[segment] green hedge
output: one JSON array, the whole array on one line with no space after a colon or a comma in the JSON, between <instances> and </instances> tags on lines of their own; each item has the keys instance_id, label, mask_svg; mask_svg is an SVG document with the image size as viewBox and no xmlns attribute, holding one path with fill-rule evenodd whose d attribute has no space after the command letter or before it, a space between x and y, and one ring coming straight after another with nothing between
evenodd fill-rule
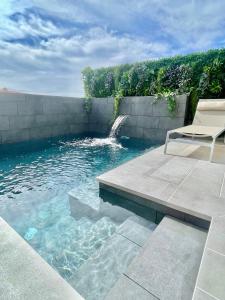
<instances>
[{"instance_id":1,"label":"green hedge","mask_svg":"<svg viewBox=\"0 0 225 300\"><path fill-rule=\"evenodd\" d=\"M225 49L219 49L201 53L196 53L183 56L178 56L151 61L147 61L134 64L127 64L113 67L94 69L87 67L82 72L86 98L97 97L105 97L112 96L116 97L133 96L162 95L171 93L175 94L190 93L190 111L192 116L195 111L196 106L199 97L206 98L218 98L225 97Z\"/></svg>"}]
</instances>

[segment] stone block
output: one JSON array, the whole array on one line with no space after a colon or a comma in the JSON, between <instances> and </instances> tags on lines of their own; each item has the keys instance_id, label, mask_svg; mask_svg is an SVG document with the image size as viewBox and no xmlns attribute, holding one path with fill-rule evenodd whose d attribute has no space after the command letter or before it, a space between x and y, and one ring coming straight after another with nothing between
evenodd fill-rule
<instances>
[{"instance_id":1,"label":"stone block","mask_svg":"<svg viewBox=\"0 0 225 300\"><path fill-rule=\"evenodd\" d=\"M153 233L139 256L133 261L125 274L131 279L144 288L159 299L175 300L182 299L191 299L194 289L206 237L207 234L201 230L172 218L165 217Z\"/></svg>"},{"instance_id":2,"label":"stone block","mask_svg":"<svg viewBox=\"0 0 225 300\"><path fill-rule=\"evenodd\" d=\"M167 103L163 100L159 100L159 101L153 104L152 105L152 112L153 116L160 117L169 117L170 115L169 111L168 110Z\"/></svg>"},{"instance_id":3,"label":"stone block","mask_svg":"<svg viewBox=\"0 0 225 300\"><path fill-rule=\"evenodd\" d=\"M127 238L131 241L137 244L142 247L145 243L152 233L156 226L157 225L153 223L135 216L129 218L118 228L117 233Z\"/></svg>"},{"instance_id":4,"label":"stone block","mask_svg":"<svg viewBox=\"0 0 225 300\"><path fill-rule=\"evenodd\" d=\"M0 115L2 116L6 116L17 115L18 110L17 109L17 103L16 101L10 102L5 101L5 100L3 101L0 96Z\"/></svg>"},{"instance_id":5,"label":"stone block","mask_svg":"<svg viewBox=\"0 0 225 300\"><path fill-rule=\"evenodd\" d=\"M14 143L16 142L29 140L29 129L19 129L21 130L13 129L9 129L11 130L7 130L1 131L2 141L2 143Z\"/></svg>"},{"instance_id":6,"label":"stone block","mask_svg":"<svg viewBox=\"0 0 225 300\"><path fill-rule=\"evenodd\" d=\"M159 128L163 129L170 130L184 126L184 120L183 118L171 117L160 117L159 120Z\"/></svg>"},{"instance_id":7,"label":"stone block","mask_svg":"<svg viewBox=\"0 0 225 300\"><path fill-rule=\"evenodd\" d=\"M193 298L193 300L215 300L215 298L210 296L209 294L197 288L196 288Z\"/></svg>"},{"instance_id":8,"label":"stone block","mask_svg":"<svg viewBox=\"0 0 225 300\"><path fill-rule=\"evenodd\" d=\"M225 299L225 283L224 285L225 279L225 256L217 253L209 249L206 249L204 254L203 259L200 270L197 283L197 287L209 294L213 296L216 299Z\"/></svg>"},{"instance_id":9,"label":"stone block","mask_svg":"<svg viewBox=\"0 0 225 300\"><path fill-rule=\"evenodd\" d=\"M49 127L45 126L44 127L32 128L29 129L29 138L30 140L37 139L47 138L53 136L52 131L53 133L52 127L48 126Z\"/></svg>"},{"instance_id":10,"label":"stone block","mask_svg":"<svg viewBox=\"0 0 225 300\"><path fill-rule=\"evenodd\" d=\"M143 288L130 279L126 276L124 275L123 274L110 291L106 297L105 300L151 300L156 300L159 299L155 297Z\"/></svg>"},{"instance_id":11,"label":"stone block","mask_svg":"<svg viewBox=\"0 0 225 300\"><path fill-rule=\"evenodd\" d=\"M44 101L43 104L43 113L46 114L59 114L63 112L64 112L64 110L63 103L58 101L54 101L54 99L49 100L51 101L48 100Z\"/></svg>"},{"instance_id":12,"label":"stone block","mask_svg":"<svg viewBox=\"0 0 225 300\"><path fill-rule=\"evenodd\" d=\"M42 100L40 96L36 96L30 95L32 96L27 95L26 99L22 101L18 102L18 114L21 115L33 115L42 114L43 112L43 107Z\"/></svg>"},{"instance_id":13,"label":"stone block","mask_svg":"<svg viewBox=\"0 0 225 300\"><path fill-rule=\"evenodd\" d=\"M161 167L151 174L152 177L162 180L168 181L175 184L180 184L184 179L190 172L196 164L196 161L192 159L188 158L178 157L173 157L175 158L171 160L166 163ZM173 170L173 172L170 171Z\"/></svg>"},{"instance_id":14,"label":"stone block","mask_svg":"<svg viewBox=\"0 0 225 300\"><path fill-rule=\"evenodd\" d=\"M9 120L8 116L0 116L0 130L9 130L10 126L9 128Z\"/></svg>"},{"instance_id":15,"label":"stone block","mask_svg":"<svg viewBox=\"0 0 225 300\"><path fill-rule=\"evenodd\" d=\"M161 129L143 128L143 138L145 139L149 139L157 142L162 143L165 141L167 131L162 129Z\"/></svg>"},{"instance_id":16,"label":"stone block","mask_svg":"<svg viewBox=\"0 0 225 300\"><path fill-rule=\"evenodd\" d=\"M135 124L139 127L146 128L158 128L159 126L159 118L150 116L138 116L137 119L137 124Z\"/></svg>"},{"instance_id":17,"label":"stone block","mask_svg":"<svg viewBox=\"0 0 225 300\"><path fill-rule=\"evenodd\" d=\"M151 102L147 103L142 101L136 101L138 102L133 102L132 104L131 113L132 115L143 116L148 115L152 115L152 104Z\"/></svg>"},{"instance_id":18,"label":"stone block","mask_svg":"<svg viewBox=\"0 0 225 300\"><path fill-rule=\"evenodd\" d=\"M207 242L207 247L216 251L224 255L225 255L225 216L216 218L213 219L210 227L210 231Z\"/></svg>"},{"instance_id":19,"label":"stone block","mask_svg":"<svg viewBox=\"0 0 225 300\"><path fill-rule=\"evenodd\" d=\"M20 129L31 128L36 126L36 119L34 115L28 116L22 116L16 115L18 116L11 116L9 117L10 129Z\"/></svg>"},{"instance_id":20,"label":"stone block","mask_svg":"<svg viewBox=\"0 0 225 300\"><path fill-rule=\"evenodd\" d=\"M85 132L88 131L87 128L88 127L84 124L78 124L74 125L70 125L70 133L75 134L80 134Z\"/></svg>"}]
</instances>

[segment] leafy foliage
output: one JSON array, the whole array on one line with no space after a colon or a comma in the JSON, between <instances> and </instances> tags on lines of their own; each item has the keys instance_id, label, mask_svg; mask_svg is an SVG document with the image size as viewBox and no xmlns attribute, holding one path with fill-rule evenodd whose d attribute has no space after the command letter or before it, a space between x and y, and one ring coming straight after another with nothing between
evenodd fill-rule
<instances>
[{"instance_id":1,"label":"leafy foliage","mask_svg":"<svg viewBox=\"0 0 225 300\"><path fill-rule=\"evenodd\" d=\"M115 108L118 108L119 99L126 96L137 96L158 95L156 99L166 99L169 111L173 112L177 110L175 103L176 95L184 93L190 93L191 109L191 114L193 115L199 97L208 98L216 98L225 96L225 49L220 49L216 50L211 50L207 52L190 54L183 56L178 56L151 61L146 61L141 63L129 64L108 68L92 69L89 67L83 70L83 77L85 93L86 97L102 97L115 96Z\"/></svg>"}]
</instances>

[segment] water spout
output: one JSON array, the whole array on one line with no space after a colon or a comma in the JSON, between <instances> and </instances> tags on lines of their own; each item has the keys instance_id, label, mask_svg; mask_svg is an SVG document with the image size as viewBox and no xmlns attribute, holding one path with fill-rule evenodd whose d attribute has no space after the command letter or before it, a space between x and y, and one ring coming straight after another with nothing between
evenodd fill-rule
<instances>
[{"instance_id":1,"label":"water spout","mask_svg":"<svg viewBox=\"0 0 225 300\"><path fill-rule=\"evenodd\" d=\"M121 115L119 116L118 116L114 122L109 135L110 138L116 138L116 136L120 128L126 120L128 116L126 115Z\"/></svg>"}]
</instances>

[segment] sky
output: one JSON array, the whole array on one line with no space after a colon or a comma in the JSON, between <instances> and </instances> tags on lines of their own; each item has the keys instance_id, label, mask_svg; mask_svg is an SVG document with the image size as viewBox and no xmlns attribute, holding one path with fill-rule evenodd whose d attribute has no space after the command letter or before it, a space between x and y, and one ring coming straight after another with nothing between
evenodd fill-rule
<instances>
[{"instance_id":1,"label":"sky","mask_svg":"<svg viewBox=\"0 0 225 300\"><path fill-rule=\"evenodd\" d=\"M0 86L20 91L43 94L73 96L83 96L83 90L81 70L88 66L95 68L134 62L206 50L213 48L221 48L225 46L225 0L106 0L0 0Z\"/></svg>"}]
</instances>

